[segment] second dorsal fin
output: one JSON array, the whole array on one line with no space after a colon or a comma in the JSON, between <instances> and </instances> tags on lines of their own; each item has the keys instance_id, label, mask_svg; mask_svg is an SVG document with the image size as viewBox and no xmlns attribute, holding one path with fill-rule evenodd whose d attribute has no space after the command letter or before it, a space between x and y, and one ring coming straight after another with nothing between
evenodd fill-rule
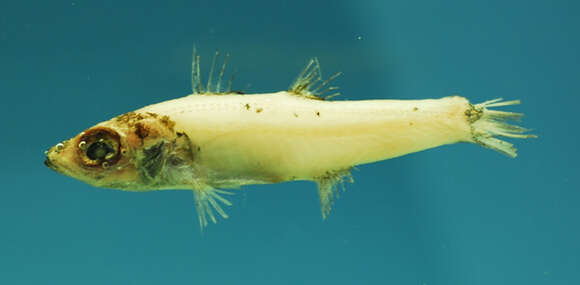
<instances>
[{"instance_id":1,"label":"second dorsal fin","mask_svg":"<svg viewBox=\"0 0 580 285\"><path fill-rule=\"evenodd\" d=\"M322 79L319 62L317 58L312 58L293 83L288 90L291 93L308 98L320 100L326 100L339 95L339 92L332 92L339 88L336 86L328 86L328 84L342 74L340 71L325 80Z\"/></svg>"}]
</instances>

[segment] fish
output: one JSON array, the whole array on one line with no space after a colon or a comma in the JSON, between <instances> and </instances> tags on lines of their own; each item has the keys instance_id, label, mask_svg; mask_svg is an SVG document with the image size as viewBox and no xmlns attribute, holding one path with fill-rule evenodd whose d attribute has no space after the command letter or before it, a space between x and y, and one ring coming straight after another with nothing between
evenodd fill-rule
<instances>
[{"instance_id":1,"label":"fish","mask_svg":"<svg viewBox=\"0 0 580 285\"><path fill-rule=\"evenodd\" d=\"M203 81L200 71L200 57L194 47L191 73L192 93L186 96L146 106L99 123L51 147L46 151L45 165L57 172L97 187L139 192L158 190L189 190L193 192L193 199L202 231L210 222L216 223L219 218L229 218L224 206L232 206L229 196L234 194L231 190L245 185L278 183L303 180L316 182L322 218L327 219L336 198L346 182L353 182L351 171L355 166L388 159L444 145L462 142L474 143L512 157L518 156L514 145L498 137L519 139L536 138L528 129L509 123L519 120L524 114L497 110L493 108L519 104L519 100L505 101L499 98L475 104L457 95L434 99L412 100L329 100L339 94L332 82L342 73L337 73L323 80L318 59L312 58L286 91L269 93L249 94L231 89L233 76L225 87L224 75L229 57L227 53L215 81L220 52L215 53L207 81Z\"/></svg>"}]
</instances>

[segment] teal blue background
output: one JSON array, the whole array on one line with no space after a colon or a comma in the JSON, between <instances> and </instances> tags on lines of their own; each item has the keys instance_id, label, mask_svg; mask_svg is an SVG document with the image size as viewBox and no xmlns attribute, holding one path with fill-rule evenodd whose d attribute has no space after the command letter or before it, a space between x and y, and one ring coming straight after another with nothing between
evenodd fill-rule
<instances>
[{"instance_id":1,"label":"teal blue background","mask_svg":"<svg viewBox=\"0 0 580 285\"><path fill-rule=\"evenodd\" d=\"M580 6L577 1L170 1L72 1L3 1L0 5L0 115L2 121L0 179L0 284L481 284L580 284L580 199L578 135ZM230 67L239 71L234 87L251 93L285 90L310 57L318 56L325 76L340 71L345 72L336 83L341 86L342 99L388 98L393 99L437 98L458 93L476 103L493 98L521 99L524 104L508 109L526 113L523 125L533 128L539 139L515 142L521 155L515 160L472 144L455 144L360 167L353 173L356 183L347 186L327 220L322 222L314 183L301 182L245 187L234 196L229 218L200 233L190 191L135 193L97 189L54 172L43 166L43 150L96 123L141 106L186 95L190 89L191 44L197 44L206 71L214 49L232 53Z\"/></svg>"}]
</instances>

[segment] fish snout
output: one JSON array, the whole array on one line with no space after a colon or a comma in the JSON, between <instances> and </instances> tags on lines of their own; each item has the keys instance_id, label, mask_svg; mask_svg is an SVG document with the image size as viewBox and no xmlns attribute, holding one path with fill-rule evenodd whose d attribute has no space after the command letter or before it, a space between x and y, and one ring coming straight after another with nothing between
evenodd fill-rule
<instances>
[{"instance_id":1,"label":"fish snout","mask_svg":"<svg viewBox=\"0 0 580 285\"><path fill-rule=\"evenodd\" d=\"M44 162L45 166L46 166L53 170L58 171L58 166L51 160L51 156L53 155L55 151L55 147L53 147L46 151L45 150L45 154L46 156Z\"/></svg>"},{"instance_id":2,"label":"fish snout","mask_svg":"<svg viewBox=\"0 0 580 285\"><path fill-rule=\"evenodd\" d=\"M45 166L46 166L56 171L57 170L57 166L54 163L53 164L47 154L47 157L46 157L44 162Z\"/></svg>"},{"instance_id":3,"label":"fish snout","mask_svg":"<svg viewBox=\"0 0 580 285\"><path fill-rule=\"evenodd\" d=\"M54 160L54 156L59 154L59 153L63 151L64 147L64 143L60 143L45 151L46 158L45 156L45 158L44 165L58 172L59 172L59 168L57 164Z\"/></svg>"}]
</instances>

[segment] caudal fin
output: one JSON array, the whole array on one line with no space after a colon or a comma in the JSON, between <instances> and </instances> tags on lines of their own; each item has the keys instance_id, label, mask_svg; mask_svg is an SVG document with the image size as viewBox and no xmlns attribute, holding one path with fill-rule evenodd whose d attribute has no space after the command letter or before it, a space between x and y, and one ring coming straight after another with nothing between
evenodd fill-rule
<instances>
[{"instance_id":1,"label":"caudal fin","mask_svg":"<svg viewBox=\"0 0 580 285\"><path fill-rule=\"evenodd\" d=\"M522 113L507 112L487 109L489 108L520 104L520 100L505 101L501 98L490 100L482 103L473 105L465 112L472 127L472 137L474 142L486 147L497 151L511 157L517 157L517 149L510 143L497 138L499 136L524 139L529 138L535 138L538 136L531 134L524 134L530 130L516 125L512 125L507 122L512 121L518 121L523 117Z\"/></svg>"}]
</instances>

